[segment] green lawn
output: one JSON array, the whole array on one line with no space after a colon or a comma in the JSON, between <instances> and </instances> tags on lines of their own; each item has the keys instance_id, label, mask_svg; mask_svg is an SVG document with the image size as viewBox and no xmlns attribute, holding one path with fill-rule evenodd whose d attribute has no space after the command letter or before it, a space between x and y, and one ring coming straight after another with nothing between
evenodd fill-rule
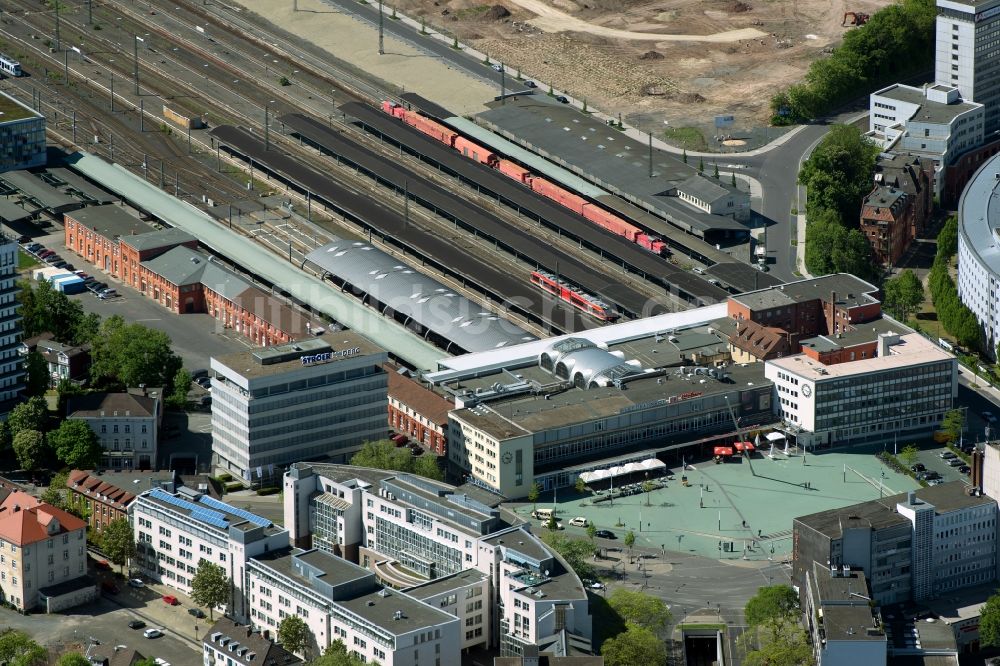
<instances>
[{"instance_id":1,"label":"green lawn","mask_svg":"<svg viewBox=\"0 0 1000 666\"><path fill-rule=\"evenodd\" d=\"M701 130L695 127L671 127L664 131L664 136L667 141L687 150L698 151L705 151L708 147L707 142Z\"/></svg>"},{"instance_id":2,"label":"green lawn","mask_svg":"<svg viewBox=\"0 0 1000 666\"><path fill-rule=\"evenodd\" d=\"M18 250L18 270L24 270L33 268L40 265L40 262L20 248Z\"/></svg>"}]
</instances>

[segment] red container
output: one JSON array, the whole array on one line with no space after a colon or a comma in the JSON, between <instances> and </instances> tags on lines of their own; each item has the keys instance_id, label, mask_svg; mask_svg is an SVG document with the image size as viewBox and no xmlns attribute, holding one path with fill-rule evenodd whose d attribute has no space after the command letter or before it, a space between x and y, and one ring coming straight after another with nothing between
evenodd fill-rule
<instances>
[{"instance_id":1,"label":"red container","mask_svg":"<svg viewBox=\"0 0 1000 666\"><path fill-rule=\"evenodd\" d=\"M496 156L492 151L462 136L457 136L454 140L453 145L462 155L478 162L492 166L496 161Z\"/></svg>"},{"instance_id":2,"label":"red container","mask_svg":"<svg viewBox=\"0 0 1000 666\"><path fill-rule=\"evenodd\" d=\"M529 183L530 171L511 161L504 159L500 159L497 166L500 172L509 177L522 183Z\"/></svg>"}]
</instances>

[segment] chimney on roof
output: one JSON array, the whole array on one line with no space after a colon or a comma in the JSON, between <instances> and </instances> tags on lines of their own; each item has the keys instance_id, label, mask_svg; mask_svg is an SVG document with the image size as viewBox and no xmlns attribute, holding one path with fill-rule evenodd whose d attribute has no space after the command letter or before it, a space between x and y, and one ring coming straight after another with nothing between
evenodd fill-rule
<instances>
[{"instance_id":1,"label":"chimney on roof","mask_svg":"<svg viewBox=\"0 0 1000 666\"><path fill-rule=\"evenodd\" d=\"M830 333L836 332L836 309L837 295L835 291L831 291L830 318Z\"/></svg>"}]
</instances>

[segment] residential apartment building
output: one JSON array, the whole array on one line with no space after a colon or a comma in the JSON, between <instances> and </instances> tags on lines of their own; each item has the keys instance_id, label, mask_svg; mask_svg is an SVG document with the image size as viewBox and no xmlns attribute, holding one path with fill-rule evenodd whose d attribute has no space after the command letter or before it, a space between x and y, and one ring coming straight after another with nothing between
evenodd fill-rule
<instances>
[{"instance_id":1,"label":"residential apartment building","mask_svg":"<svg viewBox=\"0 0 1000 666\"><path fill-rule=\"evenodd\" d=\"M519 655L527 645L538 644L561 654L590 651L592 630L588 596L580 581L564 561L535 536L514 515L499 508L501 498L470 484L456 487L407 474L346 466L297 463L286 473L284 483L285 521L294 544L342 554L374 573L377 578L459 619L461 627L460 647L499 646L502 655Z\"/></svg>"},{"instance_id":2,"label":"residential apartment building","mask_svg":"<svg viewBox=\"0 0 1000 666\"><path fill-rule=\"evenodd\" d=\"M18 278L17 267L18 261L17 257L18 247L14 240L0 235L0 410L5 411L13 406L13 401L19 398L25 386L25 372L18 348L21 332L21 318L17 296L19 289L16 283Z\"/></svg>"},{"instance_id":3,"label":"residential apartment building","mask_svg":"<svg viewBox=\"0 0 1000 666\"><path fill-rule=\"evenodd\" d=\"M5 93L0 92L0 143L0 173L8 171L40 167L46 165L46 140L45 117Z\"/></svg>"},{"instance_id":4,"label":"residential apartment building","mask_svg":"<svg viewBox=\"0 0 1000 666\"><path fill-rule=\"evenodd\" d=\"M190 595L192 578L200 561L204 559L222 567L234 583L232 602L226 604L227 612L237 618L245 619L251 616L244 583L249 558L288 546L288 531L266 519L243 509L234 507L192 489L182 486L172 493L156 488L140 494L130 505L129 515L135 534L137 550L133 565L152 580Z\"/></svg>"},{"instance_id":5,"label":"residential apartment building","mask_svg":"<svg viewBox=\"0 0 1000 666\"><path fill-rule=\"evenodd\" d=\"M56 387L63 379L78 380L85 379L88 375L91 360L90 355L90 343L80 346L68 345L54 341L52 333L44 333L21 341L17 351L24 360L32 351L40 354L47 367L50 387Z\"/></svg>"},{"instance_id":6,"label":"residential apartment building","mask_svg":"<svg viewBox=\"0 0 1000 666\"><path fill-rule=\"evenodd\" d=\"M159 427L162 420L163 402L160 389L150 389L140 388L121 393L115 392L100 392L71 397L67 405L67 418L84 421L96 434L104 452L101 461L101 466L115 470L142 469L147 470L157 467L157 448Z\"/></svg>"},{"instance_id":7,"label":"residential apartment building","mask_svg":"<svg viewBox=\"0 0 1000 666\"><path fill-rule=\"evenodd\" d=\"M914 238L915 228L915 203L906 193L891 186L877 186L866 197L862 204L860 230L868 240L876 262L885 267L890 267L900 260Z\"/></svg>"},{"instance_id":8,"label":"residential apartment building","mask_svg":"<svg viewBox=\"0 0 1000 666\"><path fill-rule=\"evenodd\" d=\"M793 522L793 581L802 587L816 562L825 567L847 567L864 571L873 601L881 605L926 600L938 595L953 594L958 590L994 581L997 577L997 502L986 494L970 492L963 482L950 482L859 504L800 517Z\"/></svg>"},{"instance_id":9,"label":"residential apartment building","mask_svg":"<svg viewBox=\"0 0 1000 666\"><path fill-rule=\"evenodd\" d=\"M985 107L984 122L984 131L988 136L1000 128L1000 85L996 84L1000 69L1000 56L995 47L1000 31L1000 3L995 0L976 2L969 0L937 0L935 59L935 81L940 84L956 87L965 99L981 104Z\"/></svg>"},{"instance_id":10,"label":"residential apartment building","mask_svg":"<svg viewBox=\"0 0 1000 666\"><path fill-rule=\"evenodd\" d=\"M276 643L265 633L250 625L240 624L227 617L220 617L205 633L202 640L203 662L204 666L292 666L301 664L302 660Z\"/></svg>"},{"instance_id":11,"label":"residential apartment building","mask_svg":"<svg viewBox=\"0 0 1000 666\"><path fill-rule=\"evenodd\" d=\"M3 601L22 611L32 610L41 605L50 612L96 598L96 585L86 577L86 522L64 511L44 503L32 496L20 491L0 491L3 498L0 504L0 591Z\"/></svg>"},{"instance_id":12,"label":"residential apartment building","mask_svg":"<svg viewBox=\"0 0 1000 666\"><path fill-rule=\"evenodd\" d=\"M400 373L399 369L390 363L386 368L388 383L388 421L390 429L406 436L432 453L444 456L447 450L448 412L454 408L454 403L424 385L420 381Z\"/></svg>"},{"instance_id":13,"label":"residential apartment building","mask_svg":"<svg viewBox=\"0 0 1000 666\"><path fill-rule=\"evenodd\" d=\"M257 556L249 561L247 573L252 623L256 627L276 634L283 618L297 614L308 625L312 641L307 651L317 655L335 640L340 640L348 650L362 656L365 661L390 666L445 666L460 662L460 622L455 616L398 590L383 587L371 571L324 551L289 548Z\"/></svg>"},{"instance_id":14,"label":"residential apartment building","mask_svg":"<svg viewBox=\"0 0 1000 666\"><path fill-rule=\"evenodd\" d=\"M154 487L173 493L178 484L174 472L135 471L105 472L78 470L72 470L67 478L66 485L68 506L81 514L85 514L92 530L97 534L111 522L118 519L128 519L128 509L138 494Z\"/></svg>"},{"instance_id":15,"label":"residential apartment building","mask_svg":"<svg viewBox=\"0 0 1000 666\"><path fill-rule=\"evenodd\" d=\"M888 648L886 633L877 611L869 605L868 587L864 572L847 566L829 566L814 561L812 567L806 570L806 584L801 593L803 615L811 636L817 664L821 666L886 666Z\"/></svg>"},{"instance_id":16,"label":"residential apartment building","mask_svg":"<svg viewBox=\"0 0 1000 666\"><path fill-rule=\"evenodd\" d=\"M912 203L913 213L913 238L923 237L927 232L934 206L934 165L932 160L907 153L881 153L876 159L874 180L875 186L895 188L905 193Z\"/></svg>"},{"instance_id":17,"label":"residential apartment building","mask_svg":"<svg viewBox=\"0 0 1000 666\"><path fill-rule=\"evenodd\" d=\"M346 463L365 441L383 439L389 434L386 422L388 380L384 369L387 353L356 333L348 331L328 334L291 343L211 359L213 399L212 421L213 455L217 466L248 481L264 478L277 482L281 466L300 460L329 460Z\"/></svg>"}]
</instances>

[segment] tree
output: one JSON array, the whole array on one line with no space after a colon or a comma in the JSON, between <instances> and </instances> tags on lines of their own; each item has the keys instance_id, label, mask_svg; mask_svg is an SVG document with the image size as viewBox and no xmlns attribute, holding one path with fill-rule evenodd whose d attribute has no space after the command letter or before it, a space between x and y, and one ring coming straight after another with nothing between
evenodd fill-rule
<instances>
[{"instance_id":1,"label":"tree","mask_svg":"<svg viewBox=\"0 0 1000 666\"><path fill-rule=\"evenodd\" d=\"M646 506L649 507L650 505L650 494L654 487L653 483L647 479L642 482L642 491L644 492L646 499Z\"/></svg>"},{"instance_id":2,"label":"tree","mask_svg":"<svg viewBox=\"0 0 1000 666\"><path fill-rule=\"evenodd\" d=\"M910 466L915 465L918 459L919 449L915 445L911 444L904 447L900 452L898 457L903 464L909 467Z\"/></svg>"},{"instance_id":3,"label":"tree","mask_svg":"<svg viewBox=\"0 0 1000 666\"><path fill-rule=\"evenodd\" d=\"M57 666L93 666L89 660L84 655L77 652L69 652L61 655L57 662Z\"/></svg>"},{"instance_id":4,"label":"tree","mask_svg":"<svg viewBox=\"0 0 1000 666\"><path fill-rule=\"evenodd\" d=\"M0 634L0 661L10 666L37 666L47 662L47 650L36 642L26 633L19 630L9 629Z\"/></svg>"},{"instance_id":5,"label":"tree","mask_svg":"<svg viewBox=\"0 0 1000 666\"><path fill-rule=\"evenodd\" d=\"M44 434L36 430L25 429L20 431L14 436L12 445L14 450L15 455L21 468L27 470L31 470L38 469L42 458L45 452Z\"/></svg>"},{"instance_id":6,"label":"tree","mask_svg":"<svg viewBox=\"0 0 1000 666\"><path fill-rule=\"evenodd\" d=\"M81 302L70 299L63 293L55 289L46 281L35 283L28 281L21 281L18 299L21 303L22 328L25 338L48 332L52 333L56 341L66 344L81 344L77 340L78 334L82 332L82 322L86 319Z\"/></svg>"},{"instance_id":7,"label":"tree","mask_svg":"<svg viewBox=\"0 0 1000 666\"><path fill-rule=\"evenodd\" d=\"M635 533L631 529L625 534L623 542L625 546L629 549L629 557L631 562L632 549L636 541Z\"/></svg>"},{"instance_id":8,"label":"tree","mask_svg":"<svg viewBox=\"0 0 1000 666\"><path fill-rule=\"evenodd\" d=\"M1000 593L995 593L989 597L980 612L979 632L981 645L984 647L1000 647Z\"/></svg>"},{"instance_id":9,"label":"tree","mask_svg":"<svg viewBox=\"0 0 1000 666\"><path fill-rule=\"evenodd\" d=\"M925 297L923 285L920 280L911 269L906 269L897 276L886 281L883 287L885 296L884 303L891 314L901 321L905 322L911 313L917 310L923 302Z\"/></svg>"},{"instance_id":10,"label":"tree","mask_svg":"<svg viewBox=\"0 0 1000 666\"><path fill-rule=\"evenodd\" d=\"M361 450L350 459L350 465L386 470L411 471L413 463L411 451L405 447L398 447L390 440L364 441Z\"/></svg>"},{"instance_id":11,"label":"tree","mask_svg":"<svg viewBox=\"0 0 1000 666\"><path fill-rule=\"evenodd\" d=\"M572 570L581 578L596 578L596 572L591 562L594 554L594 548L592 544L582 539L570 538L559 532L548 531L541 534L540 538L563 557Z\"/></svg>"},{"instance_id":12,"label":"tree","mask_svg":"<svg viewBox=\"0 0 1000 666\"><path fill-rule=\"evenodd\" d=\"M135 555L136 548L133 530L126 518L118 518L107 523L101 531L100 536L101 548L111 562L120 566L124 574L124 568Z\"/></svg>"},{"instance_id":13,"label":"tree","mask_svg":"<svg viewBox=\"0 0 1000 666\"><path fill-rule=\"evenodd\" d=\"M15 406L11 411L7 419L13 435L25 430L45 431L48 418L48 405L44 397L36 396Z\"/></svg>"},{"instance_id":14,"label":"tree","mask_svg":"<svg viewBox=\"0 0 1000 666\"><path fill-rule=\"evenodd\" d=\"M532 503L533 507L533 513L537 508L537 502L540 496L541 492L541 486L537 482L533 482L528 492L527 499Z\"/></svg>"},{"instance_id":15,"label":"tree","mask_svg":"<svg viewBox=\"0 0 1000 666\"><path fill-rule=\"evenodd\" d=\"M757 594L746 602L744 612L745 620L750 627L760 625L768 621L786 619L797 615L799 606L798 597L793 588L787 585L774 585L759 588Z\"/></svg>"},{"instance_id":16,"label":"tree","mask_svg":"<svg viewBox=\"0 0 1000 666\"><path fill-rule=\"evenodd\" d=\"M25 362L26 378L26 382L27 386L25 392L28 396L42 396L48 388L50 383L50 379L48 365L43 356L38 351L33 351L28 354Z\"/></svg>"},{"instance_id":17,"label":"tree","mask_svg":"<svg viewBox=\"0 0 1000 666\"><path fill-rule=\"evenodd\" d=\"M646 664L665 664L667 660L665 642L648 629L640 626L630 625L626 631L604 641L601 648L601 653L604 657L606 666L634 666Z\"/></svg>"},{"instance_id":18,"label":"tree","mask_svg":"<svg viewBox=\"0 0 1000 666\"><path fill-rule=\"evenodd\" d=\"M91 376L95 383L105 387L135 387L141 384L168 388L182 362L172 351L170 338L163 332L151 329L140 324L130 324L116 315L105 320L101 325L99 333L92 342L92 357Z\"/></svg>"},{"instance_id":19,"label":"tree","mask_svg":"<svg viewBox=\"0 0 1000 666\"><path fill-rule=\"evenodd\" d=\"M444 481L444 474L439 464L439 460L437 456L430 454L425 454L417 457L411 456L411 467L413 473L433 480Z\"/></svg>"},{"instance_id":20,"label":"tree","mask_svg":"<svg viewBox=\"0 0 1000 666\"><path fill-rule=\"evenodd\" d=\"M56 388L58 397L57 410L58 415L63 418L67 413L67 406L70 398L85 394L85 390L75 382L67 378L63 378L58 384Z\"/></svg>"},{"instance_id":21,"label":"tree","mask_svg":"<svg viewBox=\"0 0 1000 666\"><path fill-rule=\"evenodd\" d=\"M559 529L559 524L557 519L555 513L551 514L546 522L546 528L551 531L555 531Z\"/></svg>"},{"instance_id":22,"label":"tree","mask_svg":"<svg viewBox=\"0 0 1000 666\"><path fill-rule=\"evenodd\" d=\"M702 157L699 157L698 173L703 173L704 169L704 162Z\"/></svg>"},{"instance_id":23,"label":"tree","mask_svg":"<svg viewBox=\"0 0 1000 666\"><path fill-rule=\"evenodd\" d=\"M661 637L665 634L671 619L672 615L665 602L660 598L634 591L623 589L617 589L608 599L608 603L627 625L639 627L649 630L656 636Z\"/></svg>"},{"instance_id":24,"label":"tree","mask_svg":"<svg viewBox=\"0 0 1000 666\"><path fill-rule=\"evenodd\" d=\"M577 494L583 495L586 491L586 483L582 477L578 477L576 481L574 486Z\"/></svg>"},{"instance_id":25,"label":"tree","mask_svg":"<svg viewBox=\"0 0 1000 666\"><path fill-rule=\"evenodd\" d=\"M741 642L745 645L749 640L757 639L757 649L749 651L742 663L751 666L815 666L814 652L804 629L796 622L772 619L767 621L762 625L745 632L746 639Z\"/></svg>"},{"instance_id":26,"label":"tree","mask_svg":"<svg viewBox=\"0 0 1000 666\"><path fill-rule=\"evenodd\" d=\"M62 492L56 487L51 485L38 496L40 500L45 503L60 509L65 509L65 499Z\"/></svg>"},{"instance_id":27,"label":"tree","mask_svg":"<svg viewBox=\"0 0 1000 666\"><path fill-rule=\"evenodd\" d=\"M799 182L807 187L807 213L810 217L821 209L828 209L837 213L840 220L849 221L853 225L857 223L863 198L872 190L871 175L874 171L875 159L879 152L879 147L865 137L859 128L849 125L834 125L803 164L799 174Z\"/></svg>"},{"instance_id":28,"label":"tree","mask_svg":"<svg viewBox=\"0 0 1000 666\"><path fill-rule=\"evenodd\" d=\"M166 400L167 406L172 409L180 411L186 407L188 394L191 386L192 378L190 372L183 368L179 368L172 380L172 391Z\"/></svg>"},{"instance_id":29,"label":"tree","mask_svg":"<svg viewBox=\"0 0 1000 666\"><path fill-rule=\"evenodd\" d=\"M59 427L48 435L49 445L54 451L60 462L69 467L76 469L91 469L97 465L103 452L97 435L84 421L77 419L67 419L61 423Z\"/></svg>"},{"instance_id":30,"label":"tree","mask_svg":"<svg viewBox=\"0 0 1000 666\"><path fill-rule=\"evenodd\" d=\"M593 522L589 522L586 528L586 532L592 546L593 546L596 535L597 530L596 526Z\"/></svg>"},{"instance_id":31,"label":"tree","mask_svg":"<svg viewBox=\"0 0 1000 666\"><path fill-rule=\"evenodd\" d=\"M199 563L195 574L191 581L191 597L198 605L208 607L211 621L212 613L215 607L228 602L231 597L231 583L223 568L203 558Z\"/></svg>"},{"instance_id":32,"label":"tree","mask_svg":"<svg viewBox=\"0 0 1000 666\"><path fill-rule=\"evenodd\" d=\"M287 651L298 654L304 654L312 639L311 633L306 623L296 614L290 614L280 621L278 629L278 639Z\"/></svg>"},{"instance_id":33,"label":"tree","mask_svg":"<svg viewBox=\"0 0 1000 666\"><path fill-rule=\"evenodd\" d=\"M945 413L941 427L942 431L946 433L950 441L955 441L959 439L964 431L965 419L965 409L952 409Z\"/></svg>"},{"instance_id":34,"label":"tree","mask_svg":"<svg viewBox=\"0 0 1000 666\"><path fill-rule=\"evenodd\" d=\"M337 639L327 647L322 656L312 661L309 666L364 666L365 662L353 652L348 653L345 645L341 639Z\"/></svg>"},{"instance_id":35,"label":"tree","mask_svg":"<svg viewBox=\"0 0 1000 666\"><path fill-rule=\"evenodd\" d=\"M83 317L78 320L74 326L72 343L78 346L90 343L95 339L98 334L100 329L101 319L100 315L93 313L86 313Z\"/></svg>"}]
</instances>

